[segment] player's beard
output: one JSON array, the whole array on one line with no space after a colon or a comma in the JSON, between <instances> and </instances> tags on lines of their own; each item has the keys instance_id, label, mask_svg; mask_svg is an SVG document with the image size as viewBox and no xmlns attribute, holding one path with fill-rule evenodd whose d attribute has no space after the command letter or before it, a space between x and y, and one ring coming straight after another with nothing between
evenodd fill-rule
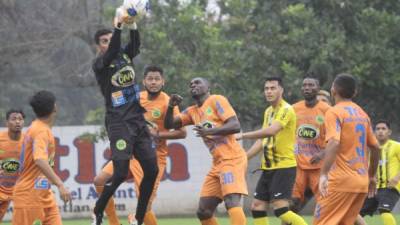
<instances>
[{"instance_id":1,"label":"player's beard","mask_svg":"<svg viewBox=\"0 0 400 225\"><path fill-rule=\"evenodd\" d=\"M308 95L310 96L305 95L303 96L304 98L307 102L311 102L316 101L317 97L316 95Z\"/></svg>"},{"instance_id":2,"label":"player's beard","mask_svg":"<svg viewBox=\"0 0 400 225\"><path fill-rule=\"evenodd\" d=\"M163 88L161 88L157 91L153 91L149 90L146 86L145 88L149 95L155 97L153 96L158 96L161 92Z\"/></svg>"}]
</instances>

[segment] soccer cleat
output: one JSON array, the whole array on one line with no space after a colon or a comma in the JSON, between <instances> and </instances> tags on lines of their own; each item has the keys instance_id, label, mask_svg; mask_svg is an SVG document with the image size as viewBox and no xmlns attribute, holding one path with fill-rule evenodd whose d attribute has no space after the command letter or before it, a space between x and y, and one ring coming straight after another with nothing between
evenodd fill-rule
<instances>
[{"instance_id":1,"label":"soccer cleat","mask_svg":"<svg viewBox=\"0 0 400 225\"><path fill-rule=\"evenodd\" d=\"M103 216L104 215L100 214L97 215L93 213L92 216L92 221L91 225L101 225L103 224L102 222Z\"/></svg>"},{"instance_id":2,"label":"soccer cleat","mask_svg":"<svg viewBox=\"0 0 400 225\"><path fill-rule=\"evenodd\" d=\"M129 225L138 225L137 221L134 214L130 213L128 215L128 221Z\"/></svg>"}]
</instances>

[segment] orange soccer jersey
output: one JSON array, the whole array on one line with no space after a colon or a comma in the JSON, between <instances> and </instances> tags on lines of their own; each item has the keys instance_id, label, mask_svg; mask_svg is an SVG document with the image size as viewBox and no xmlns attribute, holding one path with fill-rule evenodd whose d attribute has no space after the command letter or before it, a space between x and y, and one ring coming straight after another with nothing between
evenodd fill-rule
<instances>
[{"instance_id":1,"label":"orange soccer jersey","mask_svg":"<svg viewBox=\"0 0 400 225\"><path fill-rule=\"evenodd\" d=\"M3 131L5 132L0 132L0 160L4 162L4 161L9 160L19 160L19 158L22 142L22 137L17 141L10 139L7 131ZM18 177L18 172L12 173L6 173L6 172L0 176L0 202L10 200L13 190L13 188Z\"/></svg>"},{"instance_id":2,"label":"orange soccer jersey","mask_svg":"<svg viewBox=\"0 0 400 225\"><path fill-rule=\"evenodd\" d=\"M377 141L373 133L370 120L367 114L356 104L350 101L345 101L337 104L326 113L326 140L335 140L340 142L335 161L328 174L328 196L318 199L314 215L314 225L336 224L351 225L355 222L357 215L362 207L362 203L365 198L368 191L368 162L369 156L367 146L372 146L377 145Z\"/></svg>"},{"instance_id":3,"label":"orange soccer jersey","mask_svg":"<svg viewBox=\"0 0 400 225\"><path fill-rule=\"evenodd\" d=\"M14 208L49 208L57 206L56 203L55 198L50 188L50 181L44 176L36 165L34 160L41 159L48 161L52 167L54 163L55 147L55 140L49 126L40 120L35 120L28 129L24 137L21 155L21 162L20 176L14 189Z\"/></svg>"},{"instance_id":4,"label":"orange soccer jersey","mask_svg":"<svg viewBox=\"0 0 400 225\"><path fill-rule=\"evenodd\" d=\"M334 139L340 142L339 150L338 150L335 162L328 174L329 179L328 186L330 191L361 193L367 193L369 180L368 175L368 165L369 155L367 150L367 146L372 146L377 145L377 141L374 135L369 117L358 105L350 101L346 101L337 104L326 113L326 140Z\"/></svg>"},{"instance_id":5,"label":"orange soccer jersey","mask_svg":"<svg viewBox=\"0 0 400 225\"><path fill-rule=\"evenodd\" d=\"M231 135L218 135L208 136L203 139L213 157L213 166L205 179L201 193L201 197L212 196L216 196L221 198L227 194L236 193L247 194L247 187L245 179L245 175L247 167L247 158L245 152L236 140L233 134ZM179 115L183 126L190 125L199 125L209 127L209 128L222 126L226 120L236 115L233 109L225 97L218 95L211 95L206 100L201 107L195 105L188 108Z\"/></svg>"},{"instance_id":6,"label":"orange soccer jersey","mask_svg":"<svg viewBox=\"0 0 400 225\"><path fill-rule=\"evenodd\" d=\"M142 106L147 110L144 115L146 120L150 126L157 128L161 132L168 131L164 126L164 120L168 106L170 97L165 93L161 92L157 98L150 100L148 98L148 92L143 90L140 94L140 102ZM168 153L167 145L167 141L164 139L157 141L157 149L158 163L166 164L166 157ZM178 107L175 107L174 110L175 115L179 114L179 110Z\"/></svg>"},{"instance_id":7,"label":"orange soccer jersey","mask_svg":"<svg viewBox=\"0 0 400 225\"><path fill-rule=\"evenodd\" d=\"M236 114L226 98L222 96L218 95L210 95L200 108L196 105L189 107L179 115L183 126L190 125L199 125L211 128L212 127L218 127L223 125L226 120L236 115ZM235 139L234 135L218 136L209 136L203 139L214 159L215 160L229 159L236 158L240 157L244 152L241 146Z\"/></svg>"},{"instance_id":8,"label":"orange soccer jersey","mask_svg":"<svg viewBox=\"0 0 400 225\"><path fill-rule=\"evenodd\" d=\"M0 222L7 211L11 198L14 186L18 177L18 171L13 172L4 172L0 177ZM20 140L16 141L9 138L8 131L3 131L5 132L0 132L0 159L2 162L10 160L18 161L20 153L22 142L22 135Z\"/></svg>"},{"instance_id":9,"label":"orange soccer jersey","mask_svg":"<svg viewBox=\"0 0 400 225\"><path fill-rule=\"evenodd\" d=\"M319 169L323 163L313 164L310 163L310 159L316 154L324 150L325 146L325 113L330 107L329 105L321 101L320 101L312 108L306 107L305 101L301 101L293 105L294 111L295 109L297 119L296 140L296 147L295 149L297 164L301 169Z\"/></svg>"}]
</instances>

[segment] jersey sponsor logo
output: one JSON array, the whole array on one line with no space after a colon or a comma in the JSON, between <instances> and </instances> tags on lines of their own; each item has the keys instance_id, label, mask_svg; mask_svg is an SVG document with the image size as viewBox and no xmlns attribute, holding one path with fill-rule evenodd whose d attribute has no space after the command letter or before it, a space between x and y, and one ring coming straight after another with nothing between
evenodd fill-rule
<instances>
[{"instance_id":1,"label":"jersey sponsor logo","mask_svg":"<svg viewBox=\"0 0 400 225\"><path fill-rule=\"evenodd\" d=\"M156 119L160 118L161 117L161 113L160 109L156 108L152 110L151 113L152 117Z\"/></svg>"},{"instance_id":2,"label":"jersey sponsor logo","mask_svg":"<svg viewBox=\"0 0 400 225\"><path fill-rule=\"evenodd\" d=\"M319 129L311 125L305 124L307 125L302 125L297 129L297 133L296 131L298 137L301 138L305 139L310 140L316 139L319 135Z\"/></svg>"},{"instance_id":3,"label":"jersey sponsor logo","mask_svg":"<svg viewBox=\"0 0 400 225\"><path fill-rule=\"evenodd\" d=\"M126 149L127 145L126 141L124 139L120 139L116 141L116 146L117 150L122 151Z\"/></svg>"},{"instance_id":4,"label":"jersey sponsor logo","mask_svg":"<svg viewBox=\"0 0 400 225\"><path fill-rule=\"evenodd\" d=\"M209 128L207 129L212 128L214 127L214 124L211 122L209 121L205 121L201 123L201 126L205 128Z\"/></svg>"},{"instance_id":5,"label":"jersey sponsor logo","mask_svg":"<svg viewBox=\"0 0 400 225\"><path fill-rule=\"evenodd\" d=\"M114 92L111 94L113 106L115 107L123 105L127 103L127 102L124 96L122 91L116 91L118 92Z\"/></svg>"},{"instance_id":6,"label":"jersey sponsor logo","mask_svg":"<svg viewBox=\"0 0 400 225\"><path fill-rule=\"evenodd\" d=\"M135 73L132 66L125 66L114 74L111 79L111 82L114 86L119 87L127 87L131 86L135 84Z\"/></svg>"},{"instance_id":7,"label":"jersey sponsor logo","mask_svg":"<svg viewBox=\"0 0 400 225\"><path fill-rule=\"evenodd\" d=\"M46 190L50 189L50 183L47 178L43 177L40 177L36 179L34 185L34 189L41 190Z\"/></svg>"},{"instance_id":8,"label":"jersey sponsor logo","mask_svg":"<svg viewBox=\"0 0 400 225\"><path fill-rule=\"evenodd\" d=\"M19 170L20 166L20 164L18 160L10 158L11 159L6 159L1 162L1 167L5 172L10 173L15 173Z\"/></svg>"}]
</instances>

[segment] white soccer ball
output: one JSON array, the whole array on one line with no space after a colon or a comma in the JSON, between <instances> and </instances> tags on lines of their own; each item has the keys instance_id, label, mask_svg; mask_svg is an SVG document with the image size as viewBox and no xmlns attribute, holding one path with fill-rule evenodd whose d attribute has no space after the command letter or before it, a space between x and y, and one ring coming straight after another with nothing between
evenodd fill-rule
<instances>
[{"instance_id":1,"label":"white soccer ball","mask_svg":"<svg viewBox=\"0 0 400 225\"><path fill-rule=\"evenodd\" d=\"M123 8L130 17L132 17L137 21L144 17L148 12L150 8L150 4L149 0L124 0L123 4L122 5Z\"/></svg>"}]
</instances>

